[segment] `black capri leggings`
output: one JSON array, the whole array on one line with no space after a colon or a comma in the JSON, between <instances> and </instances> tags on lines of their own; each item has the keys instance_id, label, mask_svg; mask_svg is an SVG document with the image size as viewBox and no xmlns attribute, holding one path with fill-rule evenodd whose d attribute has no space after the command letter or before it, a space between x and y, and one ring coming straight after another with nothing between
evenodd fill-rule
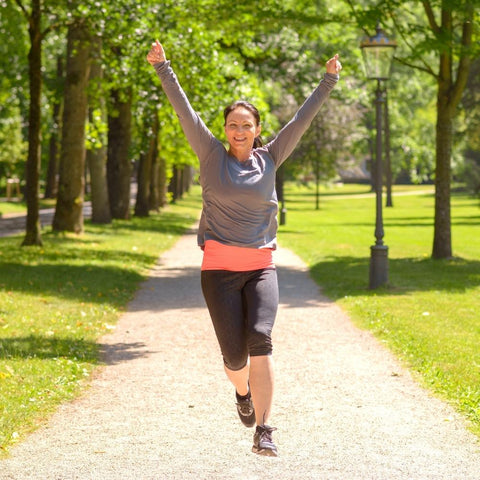
<instances>
[{"instance_id":1,"label":"black capri leggings","mask_svg":"<svg viewBox=\"0 0 480 480\"><path fill-rule=\"evenodd\" d=\"M270 355L272 351L272 344L271 335L278 307L279 298L277 276L275 268L241 272L236 272L220 270L205 270L201 272L201 282L203 294L206 301L223 357L225 365L231 370L240 370L246 365L248 356Z\"/></svg>"}]
</instances>

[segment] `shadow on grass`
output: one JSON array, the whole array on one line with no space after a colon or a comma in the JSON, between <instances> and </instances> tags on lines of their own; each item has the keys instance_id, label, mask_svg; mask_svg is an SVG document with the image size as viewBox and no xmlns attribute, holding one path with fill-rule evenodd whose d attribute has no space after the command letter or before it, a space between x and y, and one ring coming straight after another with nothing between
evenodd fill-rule
<instances>
[{"instance_id":1,"label":"shadow on grass","mask_svg":"<svg viewBox=\"0 0 480 480\"><path fill-rule=\"evenodd\" d=\"M97 343L80 339L68 338L49 337L38 335L31 335L24 337L0 338L0 359L30 359L34 358L43 359L67 358L72 360L86 362L96 364L100 363L110 365L132 360L148 355L149 352L145 350L145 344L140 342L128 343L105 344Z\"/></svg>"},{"instance_id":2,"label":"shadow on grass","mask_svg":"<svg viewBox=\"0 0 480 480\"><path fill-rule=\"evenodd\" d=\"M373 290L368 290L369 272L369 258L347 257L327 257L325 261L315 264L311 269L311 274L315 281L324 288L328 296L334 300L347 296L364 295L369 291L373 295L400 295L416 291L436 291L461 292L480 286L480 261L474 260L466 260L458 258L450 260L438 260L418 258L389 259L389 285Z\"/></svg>"},{"instance_id":3,"label":"shadow on grass","mask_svg":"<svg viewBox=\"0 0 480 480\"><path fill-rule=\"evenodd\" d=\"M130 298L132 293L132 284L139 284L144 278L141 274L127 269L105 266L86 265L52 264L28 265L12 263L2 263L1 268L0 287L7 291L23 292L35 296L47 297L51 296L65 299L82 300L102 304L108 299L109 304L120 305L125 305L125 298Z\"/></svg>"},{"instance_id":4,"label":"shadow on grass","mask_svg":"<svg viewBox=\"0 0 480 480\"><path fill-rule=\"evenodd\" d=\"M148 218L137 218L127 221L115 220L111 226L88 224L88 236L77 236L51 232L43 236L45 244L43 247L28 248L20 247L17 238L0 238L0 290L22 292L36 296L54 296L60 298L85 300L103 304L107 300L115 305L125 305L125 298L131 298L134 286L144 279L143 274L133 271L132 265L153 266L158 258L158 254L146 254L135 250L108 247L109 237L114 235L116 239L133 235L141 231L176 236L193 231L194 217L164 211L159 215L153 215Z\"/></svg>"},{"instance_id":5,"label":"shadow on grass","mask_svg":"<svg viewBox=\"0 0 480 480\"><path fill-rule=\"evenodd\" d=\"M136 231L147 231L159 233L174 234L180 235L186 231L187 225L193 223L195 218L182 213L166 212L162 211L161 214L153 214L148 217L133 217L129 220L116 220L109 226L94 224L91 221L85 222L89 232L99 232L103 235L118 235L119 231L125 231L125 234ZM185 201L182 201L182 205L177 205L176 209L188 208L187 205L184 206Z\"/></svg>"},{"instance_id":6,"label":"shadow on grass","mask_svg":"<svg viewBox=\"0 0 480 480\"><path fill-rule=\"evenodd\" d=\"M4 359L21 358L25 359L38 358L42 359L65 358L70 358L88 362L96 362L98 355L98 346L93 342L71 338L64 338L50 337L39 335L28 335L30 336L0 338L0 358Z\"/></svg>"}]
</instances>

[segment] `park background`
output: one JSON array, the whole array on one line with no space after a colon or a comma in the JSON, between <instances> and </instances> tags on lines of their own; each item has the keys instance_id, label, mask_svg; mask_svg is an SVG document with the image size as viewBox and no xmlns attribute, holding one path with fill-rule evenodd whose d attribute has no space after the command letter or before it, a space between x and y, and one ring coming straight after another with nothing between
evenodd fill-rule
<instances>
[{"instance_id":1,"label":"park background","mask_svg":"<svg viewBox=\"0 0 480 480\"><path fill-rule=\"evenodd\" d=\"M25 234L0 239L0 447L5 450L45 419L58 403L76 395L100 360L96 340L112 326L157 257L196 221L200 207L196 160L163 93L158 79L145 58L152 40L159 37L190 100L215 135L223 139L222 108L239 97L256 103L263 116L263 137L266 142L286 123L322 76L326 59L339 52L344 68L337 88L277 180L286 221L279 231L280 242L300 254L325 293L347 310L361 327L371 329L401 357L422 382L464 414L477 434L480 430L480 324L478 318L480 291L479 197L480 187L480 74L478 13L473 2L355 2L267 1L235 5L220 1L130 2L0 1L0 96L0 192L6 192L0 207L1 214L26 213ZM375 135L374 83L365 77L360 50L361 37L374 34L378 23L397 43L384 111L389 143L385 145L385 183L390 205L384 209L386 241L390 248L389 285L374 291L368 289L368 259L375 221L374 185ZM42 227L38 214L43 207L55 208L53 224ZM86 202L92 206L89 219L83 214Z\"/></svg>"}]
</instances>

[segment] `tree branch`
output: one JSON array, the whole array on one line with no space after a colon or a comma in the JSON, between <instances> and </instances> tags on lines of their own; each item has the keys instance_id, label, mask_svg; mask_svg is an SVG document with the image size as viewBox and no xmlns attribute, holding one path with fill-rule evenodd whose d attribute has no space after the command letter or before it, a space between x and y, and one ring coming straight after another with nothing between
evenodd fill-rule
<instances>
[{"instance_id":1,"label":"tree branch","mask_svg":"<svg viewBox=\"0 0 480 480\"><path fill-rule=\"evenodd\" d=\"M437 36L440 32L440 28L435 19L434 14L430 0L422 0L422 2L425 11L431 28Z\"/></svg>"},{"instance_id":2,"label":"tree branch","mask_svg":"<svg viewBox=\"0 0 480 480\"><path fill-rule=\"evenodd\" d=\"M463 24L460 59L457 68L457 77L454 84L450 102L451 108L455 109L460 101L467 82L471 63L470 49L472 44L473 28L473 5L471 4L467 7L466 17Z\"/></svg>"},{"instance_id":3,"label":"tree branch","mask_svg":"<svg viewBox=\"0 0 480 480\"><path fill-rule=\"evenodd\" d=\"M394 25L395 31L398 31L403 41L409 48L411 52L415 52L416 48L414 46L409 40L408 36L405 32L405 30L398 21L394 10L389 9L389 13ZM437 77L435 73L427 62L422 58L420 58L420 62L424 65L423 67L407 63L406 60L403 60L397 57L393 58L398 61L398 62L415 69L423 71L430 74L435 77Z\"/></svg>"},{"instance_id":4,"label":"tree branch","mask_svg":"<svg viewBox=\"0 0 480 480\"><path fill-rule=\"evenodd\" d=\"M27 20L31 19L30 18L30 16L28 12L24 6L21 0L15 0L15 2L18 6Z\"/></svg>"},{"instance_id":5,"label":"tree branch","mask_svg":"<svg viewBox=\"0 0 480 480\"><path fill-rule=\"evenodd\" d=\"M422 60L422 62L426 65L422 67L422 66L411 63L405 59L398 57L394 56L394 60L400 63L401 64L420 71L427 73L431 75L435 78L438 79L438 75Z\"/></svg>"}]
</instances>

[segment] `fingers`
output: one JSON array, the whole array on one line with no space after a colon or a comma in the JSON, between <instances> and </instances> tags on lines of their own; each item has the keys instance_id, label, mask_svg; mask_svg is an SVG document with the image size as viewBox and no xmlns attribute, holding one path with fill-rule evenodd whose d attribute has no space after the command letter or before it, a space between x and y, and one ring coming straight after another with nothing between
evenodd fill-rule
<instances>
[{"instance_id":1,"label":"fingers","mask_svg":"<svg viewBox=\"0 0 480 480\"><path fill-rule=\"evenodd\" d=\"M158 39L153 43L151 44L151 48L148 54L147 55L147 60L150 64L154 65L155 63L159 63L165 61L165 55L163 47L159 41Z\"/></svg>"},{"instance_id":2,"label":"fingers","mask_svg":"<svg viewBox=\"0 0 480 480\"><path fill-rule=\"evenodd\" d=\"M339 74L339 73L342 69L343 68L341 63L339 60L339 54L335 54L332 58L327 61L326 64L327 72L330 73Z\"/></svg>"}]
</instances>

